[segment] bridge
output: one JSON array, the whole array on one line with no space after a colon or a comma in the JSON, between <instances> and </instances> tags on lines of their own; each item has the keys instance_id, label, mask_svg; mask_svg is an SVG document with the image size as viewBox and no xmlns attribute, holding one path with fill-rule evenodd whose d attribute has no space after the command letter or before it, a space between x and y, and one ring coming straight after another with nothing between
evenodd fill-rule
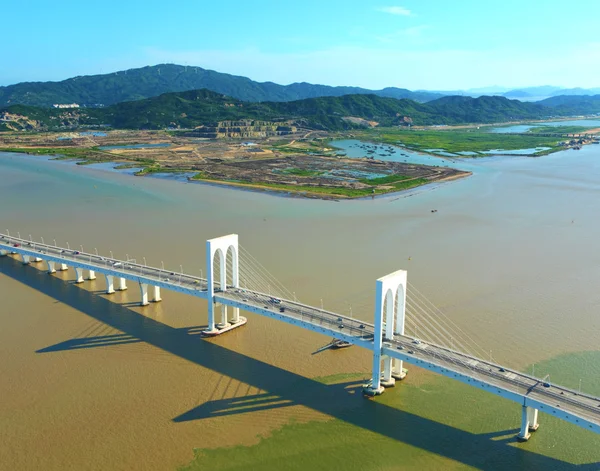
<instances>
[{"instance_id":1,"label":"bridge","mask_svg":"<svg viewBox=\"0 0 600 471\"><path fill-rule=\"evenodd\" d=\"M400 270L376 280L374 324L342 314L301 303L295 299L295 294L288 299L274 296L269 285L261 274L260 265L241 264L238 236L233 234L206 241L206 278L178 272L148 266L132 259L122 260L90 253L65 247L36 242L7 234L0 234L0 256L15 255L25 264L43 262L49 274L73 268L76 283L96 279L96 272L105 276L107 294L126 289L128 280L139 285L141 306L160 301L160 288L167 289L208 300L208 325L203 335L218 336L246 324L247 319L239 314L240 310L261 315L348 342L372 352L372 378L363 387L364 395L377 396L406 376L403 362L418 366L518 403L522 409L522 418L518 439L525 442L538 427L538 412L541 411L596 433L600 433L600 399L503 366L469 353L428 340L405 334L408 283L406 271ZM448 331L432 317L422 328L432 334L448 335ZM254 280L253 286L242 286L240 272L249 280ZM220 323L216 321L216 311L220 307ZM232 307L232 314L228 317L228 307Z\"/></svg>"}]
</instances>

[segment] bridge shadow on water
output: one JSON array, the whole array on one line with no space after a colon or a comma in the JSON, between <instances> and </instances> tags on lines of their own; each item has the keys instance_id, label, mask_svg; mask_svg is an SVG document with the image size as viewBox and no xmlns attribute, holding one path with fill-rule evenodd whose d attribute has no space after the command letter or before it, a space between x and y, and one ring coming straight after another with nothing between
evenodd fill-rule
<instances>
[{"instance_id":1,"label":"bridge shadow on water","mask_svg":"<svg viewBox=\"0 0 600 471\"><path fill-rule=\"evenodd\" d=\"M9 257L0 260L1 273L59 301L123 333L119 334L72 339L40 349L38 354L144 342L225 376L267 392L248 396L211 400L173 418L174 423L301 405L356 426L479 469L490 470L516 469L563 470L598 470L600 463L576 465L532 452L522 447L513 446L517 429L484 434L475 434L382 404L376 400L364 400L360 394L360 383L353 381L329 385L296 374L220 346L217 340L205 340L200 336L201 327L174 328L142 315L91 292L81 289L76 285L27 267Z\"/></svg>"}]
</instances>

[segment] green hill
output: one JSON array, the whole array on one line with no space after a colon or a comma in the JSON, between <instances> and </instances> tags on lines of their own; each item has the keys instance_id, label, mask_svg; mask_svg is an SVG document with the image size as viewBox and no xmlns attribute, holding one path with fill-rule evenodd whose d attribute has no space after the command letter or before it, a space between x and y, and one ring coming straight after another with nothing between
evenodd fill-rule
<instances>
[{"instance_id":1,"label":"green hill","mask_svg":"<svg viewBox=\"0 0 600 471\"><path fill-rule=\"evenodd\" d=\"M320 97L287 102L246 102L204 89L176 93L169 93L146 99L120 103L103 108L55 109L15 105L0 111L9 115L26 117L27 127L34 120L42 125L37 128L55 129L105 125L115 128L135 129L193 128L204 125L212 126L221 121L234 121L244 119L267 121L288 122L304 128L330 130L348 129L358 126L346 118L351 117L375 122L382 126L401 125L404 117L409 117L414 125L444 125L472 123L497 123L517 120L540 119L561 115L583 114L583 110L594 110L600 107L600 97L579 97L553 98L550 106L533 103L526 103L497 96L473 98L461 96L444 97L427 103L362 94L347 95L339 97Z\"/></svg>"},{"instance_id":2,"label":"green hill","mask_svg":"<svg viewBox=\"0 0 600 471\"><path fill-rule=\"evenodd\" d=\"M163 64L107 74L75 77L59 82L25 82L0 88L0 107L17 104L46 107L50 107L54 104L78 103L83 106L111 105L121 102L145 99L166 93L202 89L206 89L246 101L256 102L269 101L288 101L325 96L340 96L350 94L374 94L395 98L409 98L419 101L428 101L442 96L441 94L425 92L414 92L398 88L388 88L378 91L374 91L356 87L335 87L305 83L295 83L286 86L268 82L259 83L247 78L195 67L170 64Z\"/></svg>"},{"instance_id":3,"label":"green hill","mask_svg":"<svg viewBox=\"0 0 600 471\"><path fill-rule=\"evenodd\" d=\"M562 95L549 98L538 102L540 104L544 106L553 108L559 115L584 115L600 113L600 95L588 96L590 95Z\"/></svg>"}]
</instances>

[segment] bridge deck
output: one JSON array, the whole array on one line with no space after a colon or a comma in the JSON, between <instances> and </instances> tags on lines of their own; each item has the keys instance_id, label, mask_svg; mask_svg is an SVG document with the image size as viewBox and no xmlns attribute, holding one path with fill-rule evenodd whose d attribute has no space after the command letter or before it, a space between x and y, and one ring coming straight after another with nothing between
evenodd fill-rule
<instances>
[{"instance_id":1,"label":"bridge deck","mask_svg":"<svg viewBox=\"0 0 600 471\"><path fill-rule=\"evenodd\" d=\"M547 387L538 378L444 347L402 335L396 335L393 340L384 340L382 354L420 366L522 404L536 408L600 434L600 399L553 384ZM251 312L267 316L323 334L343 339L372 351L375 326L364 321L286 299L274 304L271 295L247 289L228 287L225 291L218 290L215 294L215 301ZM0 235L0 249L65 264L143 283L147 283L202 298L208 299L207 280L199 277L120 260L44 244L39 244L6 235Z\"/></svg>"}]
</instances>

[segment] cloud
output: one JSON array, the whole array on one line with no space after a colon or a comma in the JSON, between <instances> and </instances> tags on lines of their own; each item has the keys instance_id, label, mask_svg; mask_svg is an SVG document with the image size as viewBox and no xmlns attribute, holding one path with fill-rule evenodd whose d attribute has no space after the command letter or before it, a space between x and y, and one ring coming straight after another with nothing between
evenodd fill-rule
<instances>
[{"instance_id":1,"label":"cloud","mask_svg":"<svg viewBox=\"0 0 600 471\"><path fill-rule=\"evenodd\" d=\"M378 11L401 16L411 16L412 14L411 10L408 9L400 6L390 6L386 7L382 7L378 8Z\"/></svg>"}]
</instances>

